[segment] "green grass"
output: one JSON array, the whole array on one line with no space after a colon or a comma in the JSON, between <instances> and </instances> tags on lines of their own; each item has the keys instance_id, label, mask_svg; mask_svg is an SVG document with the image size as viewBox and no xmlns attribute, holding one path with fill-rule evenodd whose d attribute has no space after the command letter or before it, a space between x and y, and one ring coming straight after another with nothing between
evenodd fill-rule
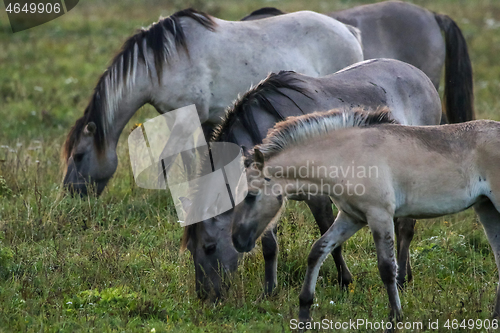
<instances>
[{"instance_id":1,"label":"green grass","mask_svg":"<svg viewBox=\"0 0 500 333\"><path fill-rule=\"evenodd\" d=\"M108 188L99 199L65 197L60 190L62 176L59 155L66 133L83 111L96 81L124 40L138 28L190 5L226 19L238 19L261 6L275 6L287 11L310 9L324 12L346 8L371 1L229 1L176 0L170 1L108 1L84 0L67 15L39 27L12 35L3 6L0 18L0 332L76 331L199 332L237 331L242 332L264 332L289 331L289 321L298 314L298 296L306 269L306 254L319 234L305 205L290 201L279 228L279 285L275 296L262 300L263 259L259 249L248 255L233 278L233 285L225 301L217 304L203 303L196 298L194 287L194 269L189 253L178 254L182 234L168 193L143 190L134 186L127 156L126 135L132 124L156 115L151 106L144 107L126 128L119 144L120 165ZM469 211L454 216L418 222L416 235L411 250L414 280L401 295L405 321L440 321L441 325L448 319L486 319L491 315L498 276L492 253L473 212ZM347 292L337 288L335 265L330 257L323 265L318 283L313 316L316 321L325 318L336 321L363 318L375 321L385 320L388 314L386 293L378 275L374 246L369 231L364 229L345 244L345 257L356 281ZM492 1L421 0L414 3L452 16L461 27L468 42L475 73L475 104L478 117L500 120L500 67L497 62L500 51L500 29L492 19L500 19L500 2Z\"/></svg>"}]
</instances>

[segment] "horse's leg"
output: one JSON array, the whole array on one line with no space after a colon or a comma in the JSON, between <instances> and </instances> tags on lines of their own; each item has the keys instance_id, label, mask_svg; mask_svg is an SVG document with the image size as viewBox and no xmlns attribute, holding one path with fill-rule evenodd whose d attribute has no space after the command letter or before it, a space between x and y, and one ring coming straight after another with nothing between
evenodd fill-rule
<instances>
[{"instance_id":1,"label":"horse's leg","mask_svg":"<svg viewBox=\"0 0 500 333\"><path fill-rule=\"evenodd\" d=\"M378 211L367 215L367 221L372 233L377 253L378 266L381 279L385 286L388 294L390 305L390 315L389 320L392 321L395 317L398 322L402 319L402 313L396 279L397 267L394 250L394 226L393 217L383 211Z\"/></svg>"},{"instance_id":2,"label":"horse's leg","mask_svg":"<svg viewBox=\"0 0 500 333\"><path fill-rule=\"evenodd\" d=\"M325 234L319 240L315 242L308 257L308 266L303 286L299 298L300 307L299 316L299 321L304 322L310 320L310 308L313 303L314 293L320 267L330 252L348 239L366 224L352 218L343 212L339 212L335 221Z\"/></svg>"},{"instance_id":3,"label":"horse's leg","mask_svg":"<svg viewBox=\"0 0 500 333\"><path fill-rule=\"evenodd\" d=\"M493 251L497 267L500 275L500 214L491 202L489 200L475 205L474 208L478 216L480 221L484 228L485 232ZM500 286L497 287L496 301L495 308L494 307L493 317L500 318Z\"/></svg>"},{"instance_id":4,"label":"horse's leg","mask_svg":"<svg viewBox=\"0 0 500 333\"><path fill-rule=\"evenodd\" d=\"M262 241L262 247L263 255L265 262L265 274L264 295L270 295L274 289L277 283L277 274L278 252L279 252L277 240L276 238L277 226L272 229L268 229L263 235L261 239Z\"/></svg>"},{"instance_id":5,"label":"horse's leg","mask_svg":"<svg viewBox=\"0 0 500 333\"><path fill-rule=\"evenodd\" d=\"M308 199L304 200L309 207L313 215L322 235L327 231L334 222L334 218L331 199L327 196L315 196ZM332 255L334 259L338 274L338 281L341 286L345 288L352 282L352 276L346 264L342 255L342 246L340 245L333 250Z\"/></svg>"},{"instance_id":6,"label":"horse's leg","mask_svg":"<svg viewBox=\"0 0 500 333\"><path fill-rule=\"evenodd\" d=\"M198 163L196 155L192 148L206 145L207 141L206 137L212 133L210 125L202 123L201 128L203 132L203 136L199 135L196 143L194 135L198 129L194 123L185 118L179 116L175 118L166 120L166 124L170 132L166 142L160 155L160 159L159 170L162 170L163 177L172 176L169 173L174 163L182 163L182 165L177 165L178 170L183 170L182 179L172 179L172 181L185 180L192 180L196 175L197 167ZM180 147L183 150L178 154L176 153ZM160 186L165 184L160 180ZM180 154L181 160L177 159Z\"/></svg>"},{"instance_id":7,"label":"horse's leg","mask_svg":"<svg viewBox=\"0 0 500 333\"><path fill-rule=\"evenodd\" d=\"M200 161L198 161L195 152L192 150L188 150L180 153L182 158L185 175L185 179L190 181L194 179L197 175L197 167ZM199 136L197 139L198 142L194 142L194 138L192 135L188 138L193 146L200 147L205 145L209 140L213 131L213 127L210 125L205 123L201 125L203 133L203 136Z\"/></svg>"},{"instance_id":8,"label":"horse's leg","mask_svg":"<svg viewBox=\"0 0 500 333\"><path fill-rule=\"evenodd\" d=\"M395 220L395 227L397 243L398 267L397 282L399 287L402 288L405 286L406 282L410 282L412 279L412 275L409 252L410 252L409 247L414 235L414 229L416 220L407 218L399 218ZM406 276L408 277L406 281Z\"/></svg>"}]
</instances>

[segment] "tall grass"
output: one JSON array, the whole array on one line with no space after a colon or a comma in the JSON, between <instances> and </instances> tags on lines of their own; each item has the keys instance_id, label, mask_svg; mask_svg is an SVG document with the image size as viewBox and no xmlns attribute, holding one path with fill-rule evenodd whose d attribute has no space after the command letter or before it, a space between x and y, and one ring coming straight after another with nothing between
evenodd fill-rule
<instances>
[{"instance_id":1,"label":"tall grass","mask_svg":"<svg viewBox=\"0 0 500 333\"><path fill-rule=\"evenodd\" d=\"M118 149L120 163L116 175L100 198L70 198L61 192L62 170L59 157L61 146L70 127L82 113L97 79L126 38L137 29L189 5L226 19L238 19L258 8L271 5L286 11L308 9L326 12L350 7L371 1L229 1L178 0L168 1L109 1L85 0L67 15L39 27L16 34L11 34L5 11L0 14L0 331L24 332L47 331L130 331L217 332L221 331L262 332L289 331L289 321L298 314L298 296L305 272L307 253L319 233L307 208L301 203L290 202L279 225L279 285L274 297L262 299L263 259L258 249L244 258L225 301L214 304L200 302L195 296L193 264L188 253L178 253L182 231L178 223L169 193L143 190L134 186L127 155L126 134L133 124L156 115L151 106L143 107L126 128ZM492 253L474 214L470 211L443 218L418 222L416 236L411 249L414 280L401 295L406 322L457 319L486 319L491 315L498 277ZM339 321L361 318L380 321L388 318L387 297L378 273L373 242L369 230L363 230L345 244L346 259L356 279L348 291L338 289L333 261L329 258L321 269L313 313L314 320L328 319ZM467 39L475 74L476 113L478 117L500 120L500 67L497 62L500 49L500 3L493 1L421 0L414 3L451 16L457 21Z\"/></svg>"}]
</instances>

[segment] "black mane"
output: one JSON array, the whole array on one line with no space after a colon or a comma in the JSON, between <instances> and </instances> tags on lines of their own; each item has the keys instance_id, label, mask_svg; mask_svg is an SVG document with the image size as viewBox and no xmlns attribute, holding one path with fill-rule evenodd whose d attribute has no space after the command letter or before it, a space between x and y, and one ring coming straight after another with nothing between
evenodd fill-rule
<instances>
[{"instance_id":1,"label":"black mane","mask_svg":"<svg viewBox=\"0 0 500 333\"><path fill-rule=\"evenodd\" d=\"M286 13L274 7L264 7L254 11L248 15L241 19L241 21L245 21L255 19L252 17L257 16L263 15L276 16L286 14Z\"/></svg>"},{"instance_id":2,"label":"black mane","mask_svg":"<svg viewBox=\"0 0 500 333\"><path fill-rule=\"evenodd\" d=\"M248 111L249 107L253 105L257 105L263 110L282 120L286 119L274 106L268 98L271 95L280 95L287 98L298 107L298 105L287 95L281 90L286 89L298 92L309 98L307 89L299 86L298 84L303 81L296 77L296 73L292 71L281 71L278 73L271 73L257 85L253 87L237 100L227 111L220 125L217 126L210 141L219 142L223 141L228 142L234 141L234 136L231 128L236 121L240 121L245 128L249 131L252 138L256 143L260 143L262 139L258 133L257 126L252 113Z\"/></svg>"},{"instance_id":3,"label":"black mane","mask_svg":"<svg viewBox=\"0 0 500 333\"><path fill-rule=\"evenodd\" d=\"M128 62L133 60L133 53L134 45L137 44L139 49L139 58L143 63L145 60L143 46L143 40L146 40L147 47L153 52L154 56L155 65L158 77L160 79L165 59L168 61L171 51L165 47L165 31L172 35L175 42L175 47L184 49L189 54L187 47L184 31L180 22L180 18L184 17L188 17L194 20L210 31L214 31L216 24L209 15L190 8L175 13L167 18L163 18L149 27L141 29L134 35L127 40L124 45L121 52L115 58L115 60L122 56L124 57L124 67L126 70Z\"/></svg>"}]
</instances>

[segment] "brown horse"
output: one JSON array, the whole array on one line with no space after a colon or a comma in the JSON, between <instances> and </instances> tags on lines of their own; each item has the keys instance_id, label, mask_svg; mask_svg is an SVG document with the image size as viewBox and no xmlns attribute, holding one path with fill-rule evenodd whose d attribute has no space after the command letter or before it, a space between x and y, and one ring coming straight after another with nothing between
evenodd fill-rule
<instances>
[{"instance_id":1,"label":"brown horse","mask_svg":"<svg viewBox=\"0 0 500 333\"><path fill-rule=\"evenodd\" d=\"M299 318L302 324L310 319L310 310L320 267L328 254L348 239L364 226L369 225L376 247L380 275L388 293L390 305L390 319L402 320L402 313L396 280L397 266L394 254L394 218L431 218L454 213L473 207L478 215L494 253L497 266L500 271L500 174L498 168L500 164L500 122L481 120L452 125L415 127L394 124L387 109L373 113L333 111L294 117L277 124L260 145L256 146L245 162L248 193L243 204L236 206L233 216L233 242L237 250L246 252L252 249L257 238L279 214L285 198L296 194L329 195L340 211L333 225L313 246L308 258L308 268L301 293ZM500 316L500 288L496 294L495 317Z\"/></svg>"}]
</instances>

